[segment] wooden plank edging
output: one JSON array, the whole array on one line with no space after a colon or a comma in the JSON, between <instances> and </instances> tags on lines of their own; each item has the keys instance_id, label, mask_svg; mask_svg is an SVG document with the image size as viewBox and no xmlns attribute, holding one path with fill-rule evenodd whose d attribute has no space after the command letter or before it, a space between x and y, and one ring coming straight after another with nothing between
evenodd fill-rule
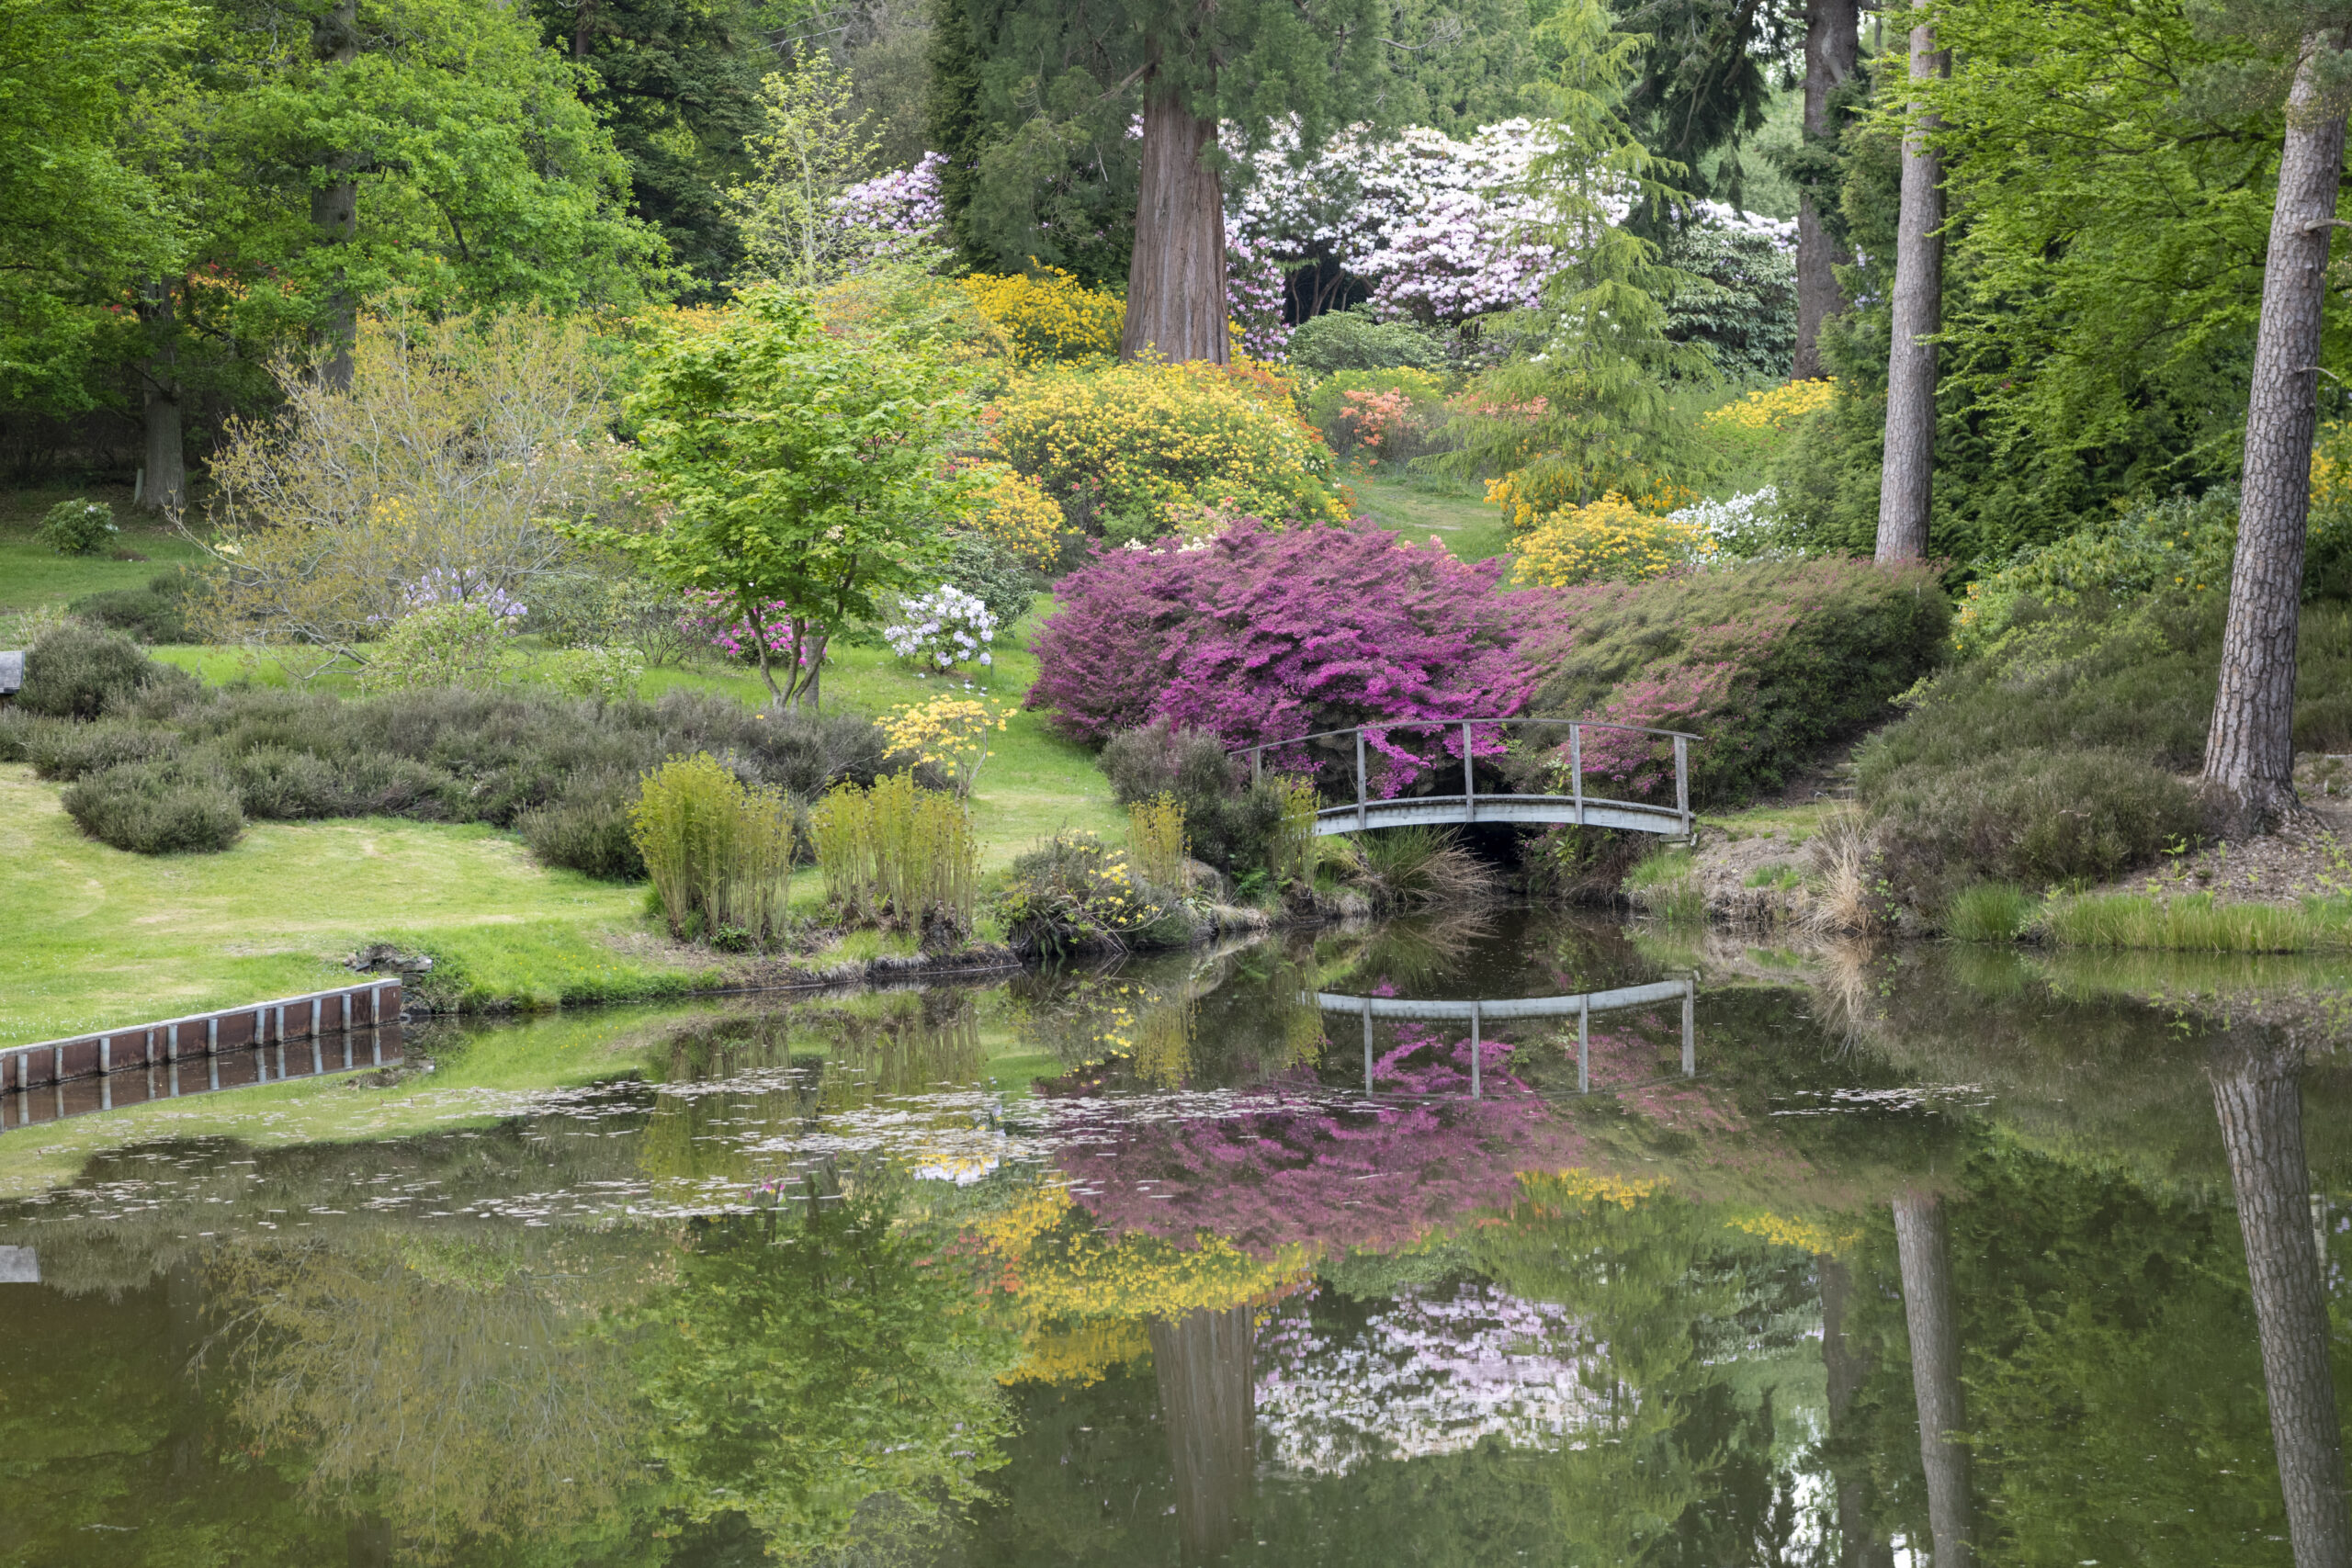
<instances>
[{"instance_id":1,"label":"wooden plank edging","mask_svg":"<svg viewBox=\"0 0 2352 1568\"><path fill-rule=\"evenodd\" d=\"M85 1077L100 1077L232 1051L392 1024L400 1018L402 1003L401 978L378 976L355 985L25 1045L0 1048L0 1092L14 1092Z\"/></svg>"}]
</instances>

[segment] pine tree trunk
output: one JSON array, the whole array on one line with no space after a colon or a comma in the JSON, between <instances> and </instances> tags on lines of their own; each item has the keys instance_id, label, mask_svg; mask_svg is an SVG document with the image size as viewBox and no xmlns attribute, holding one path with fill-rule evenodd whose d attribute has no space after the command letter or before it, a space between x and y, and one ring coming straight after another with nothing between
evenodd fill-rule
<instances>
[{"instance_id":1,"label":"pine tree trunk","mask_svg":"<svg viewBox=\"0 0 2352 1568\"><path fill-rule=\"evenodd\" d=\"M1809 190L1801 196L1796 254L1797 335L1792 372L1793 379L1810 379L1823 375L1817 342L1823 322L1847 307L1833 269L1850 259L1830 236ZM1833 90L1851 76L1858 62L1858 0L1808 0L1803 127L1806 139L1817 141L1829 134L1828 100Z\"/></svg>"},{"instance_id":2,"label":"pine tree trunk","mask_svg":"<svg viewBox=\"0 0 2352 1568\"><path fill-rule=\"evenodd\" d=\"M1147 101L1144 117L1138 208L1121 356L1126 362L1151 355L1170 362L1204 360L1222 365L1230 362L1223 214L1219 175L1203 161L1215 143L1216 122L1195 115L1174 95L1155 93Z\"/></svg>"},{"instance_id":3,"label":"pine tree trunk","mask_svg":"<svg viewBox=\"0 0 2352 1568\"><path fill-rule=\"evenodd\" d=\"M352 346L356 335L357 304L338 265L335 282L325 304L313 339L327 351L318 370L324 384L336 390L347 389L352 378ZM356 182L348 172L356 164L356 153L345 152L334 154L326 161L329 172L339 176L311 190L311 220L329 244L340 247L356 236ZM313 50L318 60L335 64L350 64L357 53L356 0L339 0L313 25Z\"/></svg>"},{"instance_id":4,"label":"pine tree trunk","mask_svg":"<svg viewBox=\"0 0 2352 1568\"><path fill-rule=\"evenodd\" d=\"M2247 1260L2278 1462L2296 1568L2343 1568L2352 1562L2352 1517L2347 1516L2340 1429L2329 1360L2330 1323L2310 1202L2310 1181L2301 1131L2299 1053L2277 1039L2242 1030L2225 1036L2213 1054L2212 1081Z\"/></svg>"},{"instance_id":5,"label":"pine tree trunk","mask_svg":"<svg viewBox=\"0 0 2352 1568\"><path fill-rule=\"evenodd\" d=\"M1923 340L1939 331L1943 217L1940 158L1925 141L1933 119L1909 128L1905 138L1894 277L1892 293L1892 328L1881 503L1875 557L1881 561L1922 559L1927 554L1936 423L1937 349ZM1944 73L1949 57L1937 50L1933 27L1921 24L1910 32L1909 71L1915 82Z\"/></svg>"},{"instance_id":6,"label":"pine tree trunk","mask_svg":"<svg viewBox=\"0 0 2352 1568\"><path fill-rule=\"evenodd\" d=\"M153 346L141 370L144 483L138 501L141 508L172 516L183 511L186 499L184 423L176 369L175 317L175 284L161 278L142 290L138 310Z\"/></svg>"},{"instance_id":7,"label":"pine tree trunk","mask_svg":"<svg viewBox=\"0 0 2352 1568\"><path fill-rule=\"evenodd\" d=\"M1851 1417L1851 1409L1871 1371L1870 1358L1847 1333L1846 1319L1853 1291L1849 1269L1833 1254L1821 1254L1815 1258L1821 1302L1828 1433L1833 1445ZM1832 1457L1831 1467L1842 1568L1893 1568L1892 1545L1879 1539L1865 1510L1862 1479L1849 1461Z\"/></svg>"},{"instance_id":8,"label":"pine tree trunk","mask_svg":"<svg viewBox=\"0 0 2352 1568\"><path fill-rule=\"evenodd\" d=\"M1182 1562L1189 1563L1220 1561L1239 1538L1255 1480L1253 1356L1255 1308L1246 1303L1222 1311L1194 1310L1174 1319L1153 1319L1148 1325L1161 1407L1170 1446Z\"/></svg>"},{"instance_id":9,"label":"pine tree trunk","mask_svg":"<svg viewBox=\"0 0 2352 1568\"><path fill-rule=\"evenodd\" d=\"M1934 1568L1966 1568L1972 1560L1973 1509L1969 1448L1955 1437L1965 1428L1957 1317L1951 1280L1949 1232L1940 1198L1931 1194L1906 1194L1893 1202L1923 1465L1927 1477Z\"/></svg>"},{"instance_id":10,"label":"pine tree trunk","mask_svg":"<svg viewBox=\"0 0 2352 1568\"><path fill-rule=\"evenodd\" d=\"M2290 97L2248 402L2239 528L2217 694L2203 770L2206 792L2235 831L2256 830L2294 803L2292 725L2298 628L2327 263L2346 143L2345 107L2319 81L2318 62L2339 40L2317 33L2307 39Z\"/></svg>"}]
</instances>

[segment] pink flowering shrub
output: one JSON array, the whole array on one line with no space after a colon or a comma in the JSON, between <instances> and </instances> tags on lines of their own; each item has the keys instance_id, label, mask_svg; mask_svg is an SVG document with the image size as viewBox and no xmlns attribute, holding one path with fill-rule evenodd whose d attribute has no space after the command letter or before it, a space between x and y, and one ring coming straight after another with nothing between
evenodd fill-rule
<instances>
[{"instance_id":1,"label":"pink flowering shrub","mask_svg":"<svg viewBox=\"0 0 2352 1568\"><path fill-rule=\"evenodd\" d=\"M1419 1103L1345 1104L1319 1089L1303 1070L1224 1115L1163 1120L1119 1119L1081 1143L1071 1168L1072 1188L1101 1227L1115 1235L1139 1232L1182 1244L1208 1232L1261 1258L1294 1244L1323 1249L1394 1247L1456 1224L1474 1210L1506 1208L1517 1194L1518 1172L1582 1167L1594 1156L1583 1134L1512 1072L1513 1045L1492 1038L1481 1041L1481 1100L1469 1100L1469 1041L1442 1039L1430 1030L1408 1030L1375 1063L1374 1086L1383 1097L1431 1097Z\"/></svg>"},{"instance_id":2,"label":"pink flowering shrub","mask_svg":"<svg viewBox=\"0 0 2352 1568\"><path fill-rule=\"evenodd\" d=\"M1932 566L1882 567L1867 560L1831 558L1723 568L1636 583L1596 583L1560 591L1557 615L1534 623L1526 653L1544 672L1529 711L1695 733L1706 739L1690 750L1694 804L1736 800L1780 784L1830 744L1895 715L1890 702L1930 670L1943 646L1951 608ZM1595 730L1587 732L1582 761L1589 780L1608 780L1636 795L1661 795L1672 790L1671 743L1662 738ZM1565 761L1565 739L1532 761L1554 768Z\"/></svg>"},{"instance_id":3,"label":"pink flowering shrub","mask_svg":"<svg viewBox=\"0 0 2352 1568\"><path fill-rule=\"evenodd\" d=\"M1549 595L1501 588L1501 562L1462 563L1436 541L1419 546L1366 523L1276 529L1247 519L1194 547L1172 544L1106 551L1057 586L1058 605L1033 643L1042 671L1026 700L1072 737L1095 743L1158 718L1214 733L1236 749L1376 720L1507 716L1521 711L1536 680L1520 648ZM1461 732L1431 724L1372 738L1374 788L1385 796L1404 792L1432 764L1461 755ZM1352 774L1352 746L1270 752L1268 764L1295 771L1324 764L1333 786ZM1501 750L1500 739L1487 731L1474 739L1480 755Z\"/></svg>"},{"instance_id":4,"label":"pink flowering shrub","mask_svg":"<svg viewBox=\"0 0 2352 1568\"><path fill-rule=\"evenodd\" d=\"M729 595L715 592L690 592L685 595L686 610L680 621L681 632L741 661L756 661L762 637L747 619L735 615ZM810 628L797 626L780 600L764 605L761 615L770 660L788 656L798 639L804 649L802 662L807 663Z\"/></svg>"}]
</instances>

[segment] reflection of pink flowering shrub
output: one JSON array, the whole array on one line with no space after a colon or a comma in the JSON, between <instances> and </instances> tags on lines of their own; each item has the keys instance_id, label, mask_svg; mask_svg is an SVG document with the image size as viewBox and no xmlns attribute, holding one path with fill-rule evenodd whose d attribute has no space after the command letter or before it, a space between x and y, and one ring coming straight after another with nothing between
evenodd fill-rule
<instances>
[{"instance_id":1,"label":"reflection of pink flowering shrub","mask_svg":"<svg viewBox=\"0 0 2352 1568\"><path fill-rule=\"evenodd\" d=\"M1502 590L1500 562L1463 564L1440 544L1413 545L1383 529L1361 525L1272 529L1246 520L1199 547L1110 551L1058 585L1057 606L1034 641L1042 670L1027 705L1056 710L1056 723L1069 735L1093 741L1159 718L1211 730L1237 748L1374 720L1504 716L1518 711L1534 678L1519 652L1525 617L1542 613L1543 593ZM1431 728L1374 737L1379 790L1394 795L1442 757L1460 757L1460 732ZM1481 755L1500 748L1500 739L1483 732L1475 739ZM1271 759L1295 768L1304 757Z\"/></svg>"},{"instance_id":2,"label":"reflection of pink flowering shrub","mask_svg":"<svg viewBox=\"0 0 2352 1568\"><path fill-rule=\"evenodd\" d=\"M1207 1231L1261 1258L1293 1244L1317 1248L1396 1247L1478 1209L1507 1206L1521 1170L1553 1170L1589 1163L1583 1138L1511 1072L1512 1045L1490 1038L1481 1043L1482 1100L1469 1100L1469 1043L1411 1031L1375 1063L1375 1087L1383 1096L1441 1096L1428 1103L1355 1108L1305 1092L1254 1100L1233 1115L1159 1122L1119 1121L1104 1130L1109 1137L1077 1143L1064 1157L1074 1190L1100 1226L1117 1235L1136 1231L1183 1243Z\"/></svg>"}]
</instances>

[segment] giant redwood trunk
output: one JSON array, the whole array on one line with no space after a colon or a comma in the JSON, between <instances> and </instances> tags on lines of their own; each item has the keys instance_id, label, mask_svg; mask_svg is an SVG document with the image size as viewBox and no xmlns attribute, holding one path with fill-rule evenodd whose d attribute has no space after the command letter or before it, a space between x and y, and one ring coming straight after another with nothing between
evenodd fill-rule
<instances>
[{"instance_id":1,"label":"giant redwood trunk","mask_svg":"<svg viewBox=\"0 0 2352 1568\"><path fill-rule=\"evenodd\" d=\"M1239 1539L1254 1487L1255 1460L1253 1358L1255 1308L1246 1303L1221 1311L1196 1309L1173 1319L1153 1319L1148 1328L1162 1414L1170 1440L1182 1561L1188 1563L1218 1562Z\"/></svg>"},{"instance_id":2,"label":"giant redwood trunk","mask_svg":"<svg viewBox=\"0 0 2352 1568\"><path fill-rule=\"evenodd\" d=\"M2217 694L2202 773L2208 795L2240 830L2256 829L2294 803L2292 721L2299 615L2327 265L2346 141L2346 106L2320 79L2321 59L2340 46L2333 36L2307 37L2290 97L2248 404L2239 526Z\"/></svg>"},{"instance_id":3,"label":"giant redwood trunk","mask_svg":"<svg viewBox=\"0 0 2352 1568\"><path fill-rule=\"evenodd\" d=\"M1847 307L1833 269L1850 259L1830 235L1809 189L1800 198L1796 250L1797 336L1792 371L1792 379L1813 379L1823 374L1817 344L1823 322ZM1828 101L1833 91L1855 73L1858 55L1858 8L1856 0L1808 0L1802 130L1809 141L1826 139L1829 133Z\"/></svg>"},{"instance_id":4,"label":"giant redwood trunk","mask_svg":"<svg viewBox=\"0 0 2352 1568\"><path fill-rule=\"evenodd\" d=\"M152 350L141 368L143 477L137 502L141 508L175 516L184 509L186 498L184 421L180 387L176 373L175 317L177 284L170 279L160 279L143 288L137 311L149 334Z\"/></svg>"},{"instance_id":5,"label":"giant redwood trunk","mask_svg":"<svg viewBox=\"0 0 2352 1568\"><path fill-rule=\"evenodd\" d=\"M1935 1568L1967 1568L1973 1560L1973 1507L1970 1450L1960 1435L1965 1427L1955 1293L1952 1285L1949 1229L1940 1198L1933 1194L1905 1194L1893 1204L1923 1465L1926 1477Z\"/></svg>"},{"instance_id":6,"label":"giant redwood trunk","mask_svg":"<svg viewBox=\"0 0 2352 1568\"><path fill-rule=\"evenodd\" d=\"M2216 1108L2223 1136L2249 1270L2278 1464L2296 1568L2342 1568L2352 1560L2352 1517L2347 1517L2341 1436L2328 1351L2330 1325L2301 1131L2299 1052L2264 1032L2242 1029L2225 1035L2215 1050L2211 1068Z\"/></svg>"},{"instance_id":7,"label":"giant redwood trunk","mask_svg":"<svg viewBox=\"0 0 2352 1568\"><path fill-rule=\"evenodd\" d=\"M1928 339L1939 330L1943 209L1940 159L1926 141L1936 123L1931 117L1913 123L1905 137L1894 276L1892 296L1892 328L1881 503L1875 556L1881 561L1923 559L1927 552L1936 421L1937 348ZM1933 26L1922 24L1910 32L1909 73L1914 83L1940 75L1948 67L1948 56L1937 50Z\"/></svg>"},{"instance_id":8,"label":"giant redwood trunk","mask_svg":"<svg viewBox=\"0 0 2352 1568\"><path fill-rule=\"evenodd\" d=\"M1841 1568L1893 1568L1892 1545L1879 1538L1865 1508L1863 1477L1837 1442L1852 1421L1852 1408L1870 1375L1871 1359L1849 1332L1847 1321L1853 1293L1850 1271L1834 1254L1821 1254L1815 1258L1821 1301L1828 1435L1833 1446L1831 1466Z\"/></svg>"},{"instance_id":9,"label":"giant redwood trunk","mask_svg":"<svg viewBox=\"0 0 2352 1568\"><path fill-rule=\"evenodd\" d=\"M1138 208L1121 355L1126 362L1150 356L1171 362L1203 360L1229 363L1225 234L1219 175L1204 160L1215 150L1216 121L1195 115L1176 93L1154 92L1148 96L1144 115Z\"/></svg>"}]
</instances>

